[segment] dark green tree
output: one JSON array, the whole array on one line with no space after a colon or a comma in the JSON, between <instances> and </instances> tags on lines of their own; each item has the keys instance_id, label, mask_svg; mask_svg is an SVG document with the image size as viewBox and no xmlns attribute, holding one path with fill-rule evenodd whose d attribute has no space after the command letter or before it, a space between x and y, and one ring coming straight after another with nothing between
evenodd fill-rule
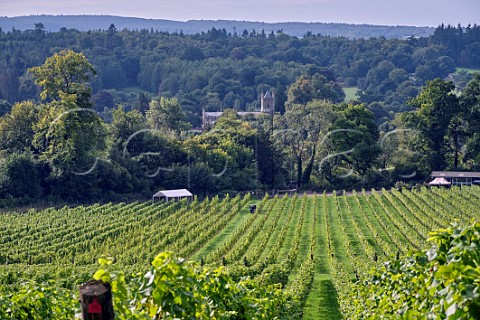
<instances>
[{"instance_id":1,"label":"dark green tree","mask_svg":"<svg viewBox=\"0 0 480 320\"><path fill-rule=\"evenodd\" d=\"M34 151L35 149L32 145L34 139L35 133L34 127L38 120L40 112L39 111L41 107L36 105L30 101L25 101L14 105L11 112L0 118L0 150L4 150L8 153L21 153L27 151Z\"/></svg>"},{"instance_id":2,"label":"dark green tree","mask_svg":"<svg viewBox=\"0 0 480 320\"><path fill-rule=\"evenodd\" d=\"M260 177L256 163L256 150L257 130L253 128L251 124L239 118L233 110L230 109L225 111L215 124L213 129L200 135L197 135L185 141L185 148L187 149L191 159L191 164L195 163L198 165L202 163L207 166L212 173L214 178L216 190L232 191L235 190L254 190L258 188L260 181L256 180Z\"/></svg>"},{"instance_id":3,"label":"dark green tree","mask_svg":"<svg viewBox=\"0 0 480 320\"><path fill-rule=\"evenodd\" d=\"M311 82L311 81L308 77L302 76L295 81L289 88L288 93L288 98L287 103L291 105L294 104L301 104L305 105L314 98L314 94L315 90Z\"/></svg>"},{"instance_id":4,"label":"dark green tree","mask_svg":"<svg viewBox=\"0 0 480 320\"><path fill-rule=\"evenodd\" d=\"M42 164L36 161L30 153L13 153L8 155L0 167L0 197L10 196L16 198L24 197L37 198L42 195L42 179L45 179L45 171Z\"/></svg>"},{"instance_id":5,"label":"dark green tree","mask_svg":"<svg viewBox=\"0 0 480 320\"><path fill-rule=\"evenodd\" d=\"M440 79L436 79L432 81L427 81L427 84L418 96L410 101L410 105L416 108L414 111L408 112L403 114L402 119L405 123L407 127L418 131L421 133L418 145L421 151L425 165L432 170L444 170L448 165L447 159L453 150L458 150L449 143L448 135L456 135L455 127L451 126L453 120L461 111L458 99L454 92L455 87L451 81L445 81ZM458 155L456 152L453 165L458 164Z\"/></svg>"},{"instance_id":6,"label":"dark green tree","mask_svg":"<svg viewBox=\"0 0 480 320\"><path fill-rule=\"evenodd\" d=\"M136 133L146 128L145 119L142 114L135 110L129 112L125 112L122 107L119 107L113 111L113 122L108 126L109 136L109 151L110 157L114 156L120 152L123 152L127 146L128 141L128 150L133 150L133 152L138 152L142 147L134 145L141 142L134 140L128 140Z\"/></svg>"},{"instance_id":7,"label":"dark green tree","mask_svg":"<svg viewBox=\"0 0 480 320\"><path fill-rule=\"evenodd\" d=\"M287 95L285 86L280 83L278 83L274 93L275 93L275 99L274 104L275 108L275 112L279 112L280 114L284 114L285 112L285 105L287 101Z\"/></svg>"},{"instance_id":8,"label":"dark green tree","mask_svg":"<svg viewBox=\"0 0 480 320\"><path fill-rule=\"evenodd\" d=\"M151 98L146 93L142 92L139 93L134 105L135 110L139 111L141 114L145 114L149 107L150 101L151 103Z\"/></svg>"},{"instance_id":9,"label":"dark green tree","mask_svg":"<svg viewBox=\"0 0 480 320\"><path fill-rule=\"evenodd\" d=\"M177 98L169 98L161 97L157 100L151 100L149 109L146 113L146 119L151 128L157 130L164 132L173 132L178 135L182 132L189 129L189 125L186 121L186 114L181 108L180 104Z\"/></svg>"},{"instance_id":10,"label":"dark green tree","mask_svg":"<svg viewBox=\"0 0 480 320\"><path fill-rule=\"evenodd\" d=\"M464 89L460 98L461 109L463 110L467 125L466 124L466 129L468 137L467 146L466 160L472 159L477 169L480 162L480 134L477 129L480 128L480 75L478 72Z\"/></svg>"},{"instance_id":11,"label":"dark green tree","mask_svg":"<svg viewBox=\"0 0 480 320\"><path fill-rule=\"evenodd\" d=\"M360 178L364 177L370 169L376 165L378 157L381 151L378 144L379 132L375 122L373 113L362 105L342 104L335 109L338 117L332 126L331 136L329 138L333 146L336 156L331 159L340 166L344 163L360 176Z\"/></svg>"}]
</instances>

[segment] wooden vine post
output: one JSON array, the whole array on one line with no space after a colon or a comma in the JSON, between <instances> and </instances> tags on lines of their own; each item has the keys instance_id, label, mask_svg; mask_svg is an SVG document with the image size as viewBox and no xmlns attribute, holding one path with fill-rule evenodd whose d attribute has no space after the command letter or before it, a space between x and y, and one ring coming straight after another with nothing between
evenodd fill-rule
<instances>
[{"instance_id":1,"label":"wooden vine post","mask_svg":"<svg viewBox=\"0 0 480 320\"><path fill-rule=\"evenodd\" d=\"M91 280L80 286L79 290L82 315L82 320L113 320L114 316L111 287L109 283L106 283L99 280Z\"/></svg>"}]
</instances>

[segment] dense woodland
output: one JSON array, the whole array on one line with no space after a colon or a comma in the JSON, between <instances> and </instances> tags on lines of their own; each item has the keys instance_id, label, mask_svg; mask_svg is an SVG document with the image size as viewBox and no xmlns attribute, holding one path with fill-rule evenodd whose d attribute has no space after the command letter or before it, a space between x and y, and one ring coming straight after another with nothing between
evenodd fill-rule
<instances>
[{"instance_id":1,"label":"dense woodland","mask_svg":"<svg viewBox=\"0 0 480 320\"><path fill-rule=\"evenodd\" d=\"M147 195L155 189L187 187L199 194L235 192L262 189L310 188L315 189L351 188L362 186L389 186L398 181L420 181L433 169L476 169L480 160L480 141L476 131L479 126L480 76L456 71L459 67L480 68L480 26L439 26L430 38L388 39L383 38L355 39L329 37L308 33L299 38L280 32L265 33L252 30L231 34L222 28L192 35L141 30L117 30L113 24L106 30L82 32L64 28L57 32L45 32L43 23L36 23L31 31L0 31L0 145L2 164L0 171L0 196L7 205L19 197L28 200L46 197L54 199L110 199L122 195ZM261 92L274 91L276 115L240 119L233 110L258 110ZM199 132L202 109L209 111L229 110L210 130ZM358 87L357 99L346 103L342 87Z\"/></svg>"}]
</instances>

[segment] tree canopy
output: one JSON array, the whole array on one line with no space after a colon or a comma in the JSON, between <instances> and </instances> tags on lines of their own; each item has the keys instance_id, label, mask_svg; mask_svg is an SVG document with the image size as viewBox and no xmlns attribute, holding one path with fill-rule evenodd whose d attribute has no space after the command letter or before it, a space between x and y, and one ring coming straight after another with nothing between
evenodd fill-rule
<instances>
[{"instance_id":1,"label":"tree canopy","mask_svg":"<svg viewBox=\"0 0 480 320\"><path fill-rule=\"evenodd\" d=\"M20 165L28 165L40 192L32 192L29 197L44 196L85 199L91 197L113 198L126 193L139 198L159 188L188 188L201 194L242 192L263 189L307 188L315 190L367 186L389 186L401 179L419 181L433 169L478 169L480 146L477 130L479 123L479 77L458 73L449 80L441 79L462 63L456 55L478 40L470 28L464 49L451 50L432 38L410 39L346 39L311 35L299 39L279 32L269 35L247 31L246 36L230 35L220 29L190 36L160 32L118 30L112 24L107 31L78 32L70 30L33 36L22 32L0 32L0 121L0 165L3 171L0 187L3 196L17 196L28 181L14 185L9 177L27 178L17 173ZM261 92L274 92L276 113L272 114L236 112L259 110ZM212 128L199 130L202 111L225 111ZM358 93L345 102L344 86L351 86ZM40 49L28 55L20 53L34 45ZM6 41L19 45L15 56ZM52 43L60 50L47 58Z\"/></svg>"},{"instance_id":2,"label":"tree canopy","mask_svg":"<svg viewBox=\"0 0 480 320\"><path fill-rule=\"evenodd\" d=\"M90 107L90 102L91 88L87 84L91 76L95 75L95 71L93 67L82 53L77 53L71 50L62 50L51 57L47 58L44 64L37 67L33 67L28 70L35 77L35 81L42 89L39 96L44 100L48 99L53 100L65 99L73 95L76 99L77 107Z\"/></svg>"}]
</instances>

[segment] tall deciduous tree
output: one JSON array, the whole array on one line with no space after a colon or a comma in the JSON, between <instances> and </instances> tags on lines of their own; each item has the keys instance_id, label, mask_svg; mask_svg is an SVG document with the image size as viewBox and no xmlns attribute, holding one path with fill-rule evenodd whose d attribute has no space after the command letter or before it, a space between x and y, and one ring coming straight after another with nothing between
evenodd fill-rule
<instances>
[{"instance_id":1,"label":"tall deciduous tree","mask_svg":"<svg viewBox=\"0 0 480 320\"><path fill-rule=\"evenodd\" d=\"M76 105L74 101L65 101L57 102L55 101L50 103L40 112L39 119L34 128L35 132L33 145L41 152L41 158L46 161L51 165L54 175L59 176L72 173L86 173L95 166L95 158L103 158L103 152L105 145L105 130L104 123L96 113L91 109L79 108L75 108Z\"/></svg>"},{"instance_id":2,"label":"tall deciduous tree","mask_svg":"<svg viewBox=\"0 0 480 320\"><path fill-rule=\"evenodd\" d=\"M346 162L356 172L361 175L365 175L375 164L380 153L380 148L378 145L379 131L375 122L373 113L362 105L344 104L337 107L337 113L338 117L332 127L334 134L330 137L335 151L339 157L335 157L335 161L339 161Z\"/></svg>"},{"instance_id":3,"label":"tall deciduous tree","mask_svg":"<svg viewBox=\"0 0 480 320\"><path fill-rule=\"evenodd\" d=\"M311 80L304 76L302 76L296 80L296 82L291 85L288 91L288 97L287 104L301 104L306 105L307 102L313 100L314 96L314 89L311 83Z\"/></svg>"},{"instance_id":4,"label":"tall deciduous tree","mask_svg":"<svg viewBox=\"0 0 480 320\"><path fill-rule=\"evenodd\" d=\"M26 152L24 153L13 153L8 155L0 167L0 197L10 196L15 197L38 197L42 194L41 181L44 177L42 173L42 165L33 158L31 154Z\"/></svg>"},{"instance_id":5,"label":"tall deciduous tree","mask_svg":"<svg viewBox=\"0 0 480 320\"><path fill-rule=\"evenodd\" d=\"M345 94L340 86L331 75L326 72L326 75L319 72L310 75L303 75L296 80L296 82L291 85L288 91L288 97L287 104L305 104L312 100L327 100L334 103L343 101L345 97Z\"/></svg>"},{"instance_id":6,"label":"tall deciduous tree","mask_svg":"<svg viewBox=\"0 0 480 320\"><path fill-rule=\"evenodd\" d=\"M421 139L417 145L421 148L425 164L432 170L444 170L448 164L447 160L452 150L458 150L450 144L458 142L450 140L448 136L453 136L457 135L459 127L452 123L460 112L460 107L458 99L454 92L454 84L450 81L445 81L440 79L436 79L432 81L427 81L427 84L416 98L410 101L411 105L417 109L413 111L405 113L402 118L408 127L419 131ZM458 161L458 153L455 151L454 159L454 166Z\"/></svg>"},{"instance_id":7,"label":"tall deciduous tree","mask_svg":"<svg viewBox=\"0 0 480 320\"><path fill-rule=\"evenodd\" d=\"M109 125L110 141L110 153L112 154L119 151L121 152L127 147L126 145L127 141L131 144L135 143L135 141L129 141L129 140L134 134L143 129L145 129L145 120L141 113L135 110L129 112L125 112L122 107L118 107L117 109L113 111L113 122ZM134 149L136 148L132 145L128 146Z\"/></svg>"},{"instance_id":8,"label":"tall deciduous tree","mask_svg":"<svg viewBox=\"0 0 480 320\"><path fill-rule=\"evenodd\" d=\"M152 129L167 132L175 132L176 134L189 129L189 125L186 120L186 115L181 108L179 101L175 98L170 98L160 97L160 99L151 101L149 110L147 111L146 116L147 121Z\"/></svg>"},{"instance_id":9,"label":"tall deciduous tree","mask_svg":"<svg viewBox=\"0 0 480 320\"><path fill-rule=\"evenodd\" d=\"M105 137L104 124L97 114L90 107L90 98L91 90L87 82L89 78L94 72L93 68L83 54L78 54L68 49L55 54L47 59L43 65L29 69L34 76L36 82L41 88L41 98L53 100L42 109L38 119L34 126L35 132L33 144L41 153L41 157L51 165L55 175L60 176L68 172L76 172L83 173L94 167L96 157L100 156L104 147Z\"/></svg>"},{"instance_id":10,"label":"tall deciduous tree","mask_svg":"<svg viewBox=\"0 0 480 320\"><path fill-rule=\"evenodd\" d=\"M213 130L208 131L203 134L195 136L185 142L185 145L191 157L191 161L197 165L206 165L215 182L213 188L220 190L255 190L258 186L258 175L257 167L255 163L256 157L256 148L257 130L252 127L249 123L238 118L235 111L229 109L218 119Z\"/></svg>"},{"instance_id":11,"label":"tall deciduous tree","mask_svg":"<svg viewBox=\"0 0 480 320\"><path fill-rule=\"evenodd\" d=\"M10 153L18 152L19 153L32 150L32 143L35 135L34 126L38 120L39 114L39 107L34 104L30 101L25 101L14 105L11 112L0 118L0 149Z\"/></svg>"},{"instance_id":12,"label":"tall deciduous tree","mask_svg":"<svg viewBox=\"0 0 480 320\"><path fill-rule=\"evenodd\" d=\"M467 85L463 91L460 99L460 103L465 114L465 119L467 119L467 132L468 136L467 151L467 156L469 159L473 159L476 164L480 163L480 135L479 131L480 125L480 75L478 72Z\"/></svg>"},{"instance_id":13,"label":"tall deciduous tree","mask_svg":"<svg viewBox=\"0 0 480 320\"><path fill-rule=\"evenodd\" d=\"M40 95L43 100L49 99L54 100L64 99L67 96L75 96L77 106L83 108L91 106L90 101L91 89L88 83L91 76L95 75L96 72L83 53L77 53L71 50L63 50L46 59L44 65L30 68L29 72L33 74L36 82L42 89Z\"/></svg>"},{"instance_id":14,"label":"tall deciduous tree","mask_svg":"<svg viewBox=\"0 0 480 320\"><path fill-rule=\"evenodd\" d=\"M285 113L285 127L281 135L277 135L280 139L284 139L290 148L296 164L296 178L298 188L309 182L310 178L318 151L319 143L323 137L327 134L333 120L334 116L331 105L326 101L313 100L305 105L297 104L292 105Z\"/></svg>"}]
</instances>

